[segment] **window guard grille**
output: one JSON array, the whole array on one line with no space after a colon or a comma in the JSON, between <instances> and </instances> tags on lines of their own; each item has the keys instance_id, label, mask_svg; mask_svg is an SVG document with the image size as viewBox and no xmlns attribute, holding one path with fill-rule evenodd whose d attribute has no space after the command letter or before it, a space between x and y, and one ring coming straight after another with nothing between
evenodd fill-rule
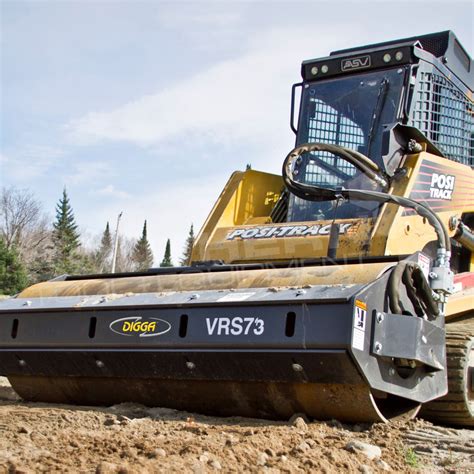
<instances>
[{"instance_id":1,"label":"window guard grille","mask_svg":"<svg viewBox=\"0 0 474 474\"><path fill-rule=\"evenodd\" d=\"M441 75L433 72L420 71L418 75L418 88L415 93L414 104L410 119L410 124L422 132L450 159L467 165L474 166L474 104L455 86Z\"/></svg>"},{"instance_id":2,"label":"window guard grille","mask_svg":"<svg viewBox=\"0 0 474 474\"><path fill-rule=\"evenodd\" d=\"M309 119L308 136L308 142L320 142L330 144L334 144L357 150L364 145L364 134L360 127L343 114L319 99L314 98L310 100L314 105L314 115ZM311 152L311 156L316 158L307 161L304 173L304 182L313 184L334 186L340 184L340 180L333 174L327 172L324 168L324 163L335 168L340 172L350 177L354 175L356 171L355 167L349 163L341 160L336 156L327 152ZM323 166L318 165L319 160Z\"/></svg>"}]
</instances>

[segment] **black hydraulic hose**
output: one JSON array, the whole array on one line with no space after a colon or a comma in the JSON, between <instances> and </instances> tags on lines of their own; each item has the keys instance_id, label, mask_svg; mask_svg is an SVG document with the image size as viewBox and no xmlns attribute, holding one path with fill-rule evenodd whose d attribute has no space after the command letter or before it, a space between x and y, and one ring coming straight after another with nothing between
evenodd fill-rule
<instances>
[{"instance_id":1,"label":"black hydraulic hose","mask_svg":"<svg viewBox=\"0 0 474 474\"><path fill-rule=\"evenodd\" d=\"M368 158L356 152L351 152L336 145L328 145L316 143L301 145L288 154L283 164L283 179L289 191L301 199L312 201L321 201L341 199L367 201L373 201L381 203L392 203L401 207L413 209L417 214L426 219L436 232L438 243L437 266L444 267L449 267L449 260L451 252L451 244L448 232L440 218L427 206L405 197L395 196L382 192L367 190L338 188L334 189L299 183L292 178L292 164L301 154L312 151L328 151L347 160L379 184L384 181L384 176L380 171L374 169L375 164ZM418 316L426 313L435 318L442 312L442 307L437 304L431 289L420 268L399 264L393 269L388 282L388 292L391 311L396 314L403 314L400 299L400 280L404 283L408 297L411 301Z\"/></svg>"},{"instance_id":2,"label":"black hydraulic hose","mask_svg":"<svg viewBox=\"0 0 474 474\"><path fill-rule=\"evenodd\" d=\"M319 191L318 195L314 193L315 186L298 183L291 178L291 164L303 154L316 151L323 152L328 152L340 157L354 166L371 179L384 188L388 187L388 181L378 166L371 160L367 157L350 149L336 145L319 143L306 143L297 147L288 154L283 164L282 176L289 189L294 188L305 194L303 199L313 201L330 200L334 199L327 197L333 194L332 192L326 193L324 188L317 188Z\"/></svg>"},{"instance_id":3,"label":"black hydraulic hose","mask_svg":"<svg viewBox=\"0 0 474 474\"><path fill-rule=\"evenodd\" d=\"M399 291L399 287L402 275L405 268L405 262L399 262L391 272L387 285L388 294L389 298L389 304L391 312L395 314L403 314L403 309L400 304Z\"/></svg>"},{"instance_id":4,"label":"black hydraulic hose","mask_svg":"<svg viewBox=\"0 0 474 474\"><path fill-rule=\"evenodd\" d=\"M425 217L436 232L439 248L451 252L451 247L449 235L444 225L438 216L429 207L408 198L388 194L383 192L354 189L330 189L302 183L295 181L292 176L292 163L304 153L315 151L327 151L345 159L359 169L370 178L379 183L385 180L381 172L374 171L373 166L368 165L369 158L364 157L365 162L359 157L364 156L356 152L350 152L346 149L337 145L333 145L317 143L308 143L297 147L288 154L283 163L282 174L285 184L289 191L301 199L311 201L321 201L334 200L339 198L354 199L365 201L374 201L382 203L393 203L402 207L414 209L421 217Z\"/></svg>"},{"instance_id":5,"label":"black hydraulic hose","mask_svg":"<svg viewBox=\"0 0 474 474\"><path fill-rule=\"evenodd\" d=\"M426 312L433 318L439 317L440 312L439 308L434 298L430 287L419 265L413 262L400 262L392 270L388 281L387 290L389 301L389 306L392 313L397 314L404 314L404 310L401 304L400 293L400 280L404 283L408 297L412 303L417 315L422 317Z\"/></svg>"},{"instance_id":6,"label":"black hydraulic hose","mask_svg":"<svg viewBox=\"0 0 474 474\"><path fill-rule=\"evenodd\" d=\"M413 264L408 267L406 274L407 281L406 284L408 290L409 298L413 301L418 298L425 306L425 308L421 309L418 315L422 316L422 312L427 312L435 317L436 317L441 313L437 303L433 297L433 293L425 276L421 267L417 264Z\"/></svg>"}]
</instances>

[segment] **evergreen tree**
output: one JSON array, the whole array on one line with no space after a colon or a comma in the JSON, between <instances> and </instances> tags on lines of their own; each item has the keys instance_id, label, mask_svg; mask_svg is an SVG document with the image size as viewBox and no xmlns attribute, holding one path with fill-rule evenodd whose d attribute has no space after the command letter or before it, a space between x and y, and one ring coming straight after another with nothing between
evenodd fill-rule
<instances>
[{"instance_id":1,"label":"evergreen tree","mask_svg":"<svg viewBox=\"0 0 474 474\"><path fill-rule=\"evenodd\" d=\"M160 267L172 267L173 265L171 259L170 240L171 239L168 239L166 245L164 256L162 262L160 263Z\"/></svg>"},{"instance_id":2,"label":"evergreen tree","mask_svg":"<svg viewBox=\"0 0 474 474\"><path fill-rule=\"evenodd\" d=\"M192 223L190 229L188 236L186 240L182 258L180 260L180 265L182 266L186 266L190 264L192 251L194 243L195 238L194 234L193 225Z\"/></svg>"},{"instance_id":3,"label":"evergreen tree","mask_svg":"<svg viewBox=\"0 0 474 474\"><path fill-rule=\"evenodd\" d=\"M77 272L77 266L74 261L78 247L80 246L79 235L72 208L65 188L64 188L62 197L56 207L56 220L53 225L53 239L55 255L55 273L72 273Z\"/></svg>"},{"instance_id":4,"label":"evergreen tree","mask_svg":"<svg viewBox=\"0 0 474 474\"><path fill-rule=\"evenodd\" d=\"M110 231L109 222L107 222L101 241L101 249L105 252L110 252L112 248L112 239Z\"/></svg>"},{"instance_id":5,"label":"evergreen tree","mask_svg":"<svg viewBox=\"0 0 474 474\"><path fill-rule=\"evenodd\" d=\"M112 238L109 225L109 222L107 222L106 227L103 234L101 239L101 243L99 249L96 254L96 261L99 271L104 272L110 271L111 267L112 245Z\"/></svg>"},{"instance_id":6,"label":"evergreen tree","mask_svg":"<svg viewBox=\"0 0 474 474\"><path fill-rule=\"evenodd\" d=\"M17 293L26 287L28 282L27 279L27 272L20 260L17 252L14 246L7 248L4 239L0 239L0 295L12 295Z\"/></svg>"},{"instance_id":7,"label":"evergreen tree","mask_svg":"<svg viewBox=\"0 0 474 474\"><path fill-rule=\"evenodd\" d=\"M33 284L49 280L57 276L55 269L54 263L50 255L47 254L38 256L29 266L29 284Z\"/></svg>"},{"instance_id":8,"label":"evergreen tree","mask_svg":"<svg viewBox=\"0 0 474 474\"><path fill-rule=\"evenodd\" d=\"M147 239L147 221L145 220L144 224L141 238L137 242L134 247L132 254L132 259L136 263L138 271L146 270L152 266L153 262L153 256L151 248L149 243Z\"/></svg>"}]
</instances>

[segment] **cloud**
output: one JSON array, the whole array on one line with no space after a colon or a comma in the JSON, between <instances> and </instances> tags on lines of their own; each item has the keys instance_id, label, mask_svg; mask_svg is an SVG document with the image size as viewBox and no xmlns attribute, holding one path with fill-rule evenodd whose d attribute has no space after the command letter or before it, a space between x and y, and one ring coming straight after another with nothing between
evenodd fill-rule
<instances>
[{"instance_id":1,"label":"cloud","mask_svg":"<svg viewBox=\"0 0 474 474\"><path fill-rule=\"evenodd\" d=\"M132 196L128 193L124 191L116 189L114 185L110 184L103 188L96 191L95 194L102 196L113 198L123 199L127 199L131 197Z\"/></svg>"},{"instance_id":2,"label":"cloud","mask_svg":"<svg viewBox=\"0 0 474 474\"><path fill-rule=\"evenodd\" d=\"M90 184L94 182L101 181L105 178L109 178L115 174L115 170L109 163L101 161L96 161L92 162L88 161L84 161L80 162L75 162L72 166L72 171L64 176L63 177L64 182L69 185Z\"/></svg>"},{"instance_id":3,"label":"cloud","mask_svg":"<svg viewBox=\"0 0 474 474\"><path fill-rule=\"evenodd\" d=\"M298 80L300 61L310 49L307 40L310 32L301 28L295 29L272 30L269 34L258 36L249 47L249 51L239 58L223 61L202 72L195 74L153 94L140 97L110 111L95 111L68 123L65 128L70 137L79 144L87 144L110 141L125 141L145 148L177 140L190 140L228 146L239 142L260 143L265 139L273 139L282 133L288 133L288 109L290 85Z\"/></svg>"},{"instance_id":4,"label":"cloud","mask_svg":"<svg viewBox=\"0 0 474 474\"><path fill-rule=\"evenodd\" d=\"M20 147L7 149L6 152L1 154L2 173L12 181L25 182L38 178L47 174L51 167L61 162L66 155L65 151L58 147L46 145L21 145Z\"/></svg>"}]
</instances>

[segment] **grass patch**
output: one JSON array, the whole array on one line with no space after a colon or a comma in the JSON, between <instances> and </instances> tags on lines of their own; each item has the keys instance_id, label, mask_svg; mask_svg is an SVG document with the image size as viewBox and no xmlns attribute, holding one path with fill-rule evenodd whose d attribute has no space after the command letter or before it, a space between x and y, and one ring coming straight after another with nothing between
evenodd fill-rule
<instances>
[{"instance_id":1,"label":"grass patch","mask_svg":"<svg viewBox=\"0 0 474 474\"><path fill-rule=\"evenodd\" d=\"M409 448L405 450L405 463L414 468L419 468L420 466L420 460L418 456L415 451L411 448Z\"/></svg>"}]
</instances>

